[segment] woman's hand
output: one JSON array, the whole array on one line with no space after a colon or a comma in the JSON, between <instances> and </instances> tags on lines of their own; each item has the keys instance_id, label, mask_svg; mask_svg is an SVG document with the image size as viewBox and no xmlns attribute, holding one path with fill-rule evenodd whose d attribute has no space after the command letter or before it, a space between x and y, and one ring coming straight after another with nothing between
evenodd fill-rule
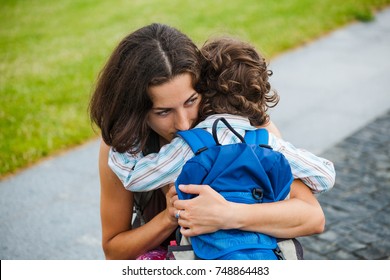
<instances>
[{"instance_id":1,"label":"woman's hand","mask_svg":"<svg viewBox=\"0 0 390 280\"><path fill-rule=\"evenodd\" d=\"M186 193L198 195L197 197L187 200L177 200L177 195L173 206L177 209L175 214L180 210L180 215L178 222L181 227L181 232L183 235L188 237L217 231L217 230L226 228L227 223L229 220L231 207L229 207L229 202L227 201L219 194L208 185L179 185L180 190Z\"/></svg>"},{"instance_id":2,"label":"woman's hand","mask_svg":"<svg viewBox=\"0 0 390 280\"><path fill-rule=\"evenodd\" d=\"M171 223L178 225L178 221L176 217L175 216L178 211L174 206L175 201L179 200L178 199L177 193L174 185L172 184L171 184L167 186L162 190L166 193L166 206L167 204L166 211L167 217Z\"/></svg>"},{"instance_id":3,"label":"woman's hand","mask_svg":"<svg viewBox=\"0 0 390 280\"><path fill-rule=\"evenodd\" d=\"M275 135L276 137L281 138L282 138L282 136L279 130L276 126L272 121L269 121L269 122L259 127L265 128L271 133Z\"/></svg>"}]
</instances>

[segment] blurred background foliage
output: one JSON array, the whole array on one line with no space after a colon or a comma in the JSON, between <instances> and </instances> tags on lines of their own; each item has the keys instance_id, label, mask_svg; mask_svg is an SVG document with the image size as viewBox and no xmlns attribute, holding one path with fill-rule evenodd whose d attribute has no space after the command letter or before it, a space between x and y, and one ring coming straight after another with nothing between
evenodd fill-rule
<instances>
[{"instance_id":1,"label":"blurred background foliage","mask_svg":"<svg viewBox=\"0 0 390 280\"><path fill-rule=\"evenodd\" d=\"M165 23L176 27L188 35L200 46L210 37L222 35L230 35L252 42L269 60L283 52L309 42L335 29L354 21L372 21L376 11L390 5L390 0L260 0L232 1L218 0L214 1L158 0L114 0L110 1L96 0L59 0L11 1L1 0L0 7L0 178L32 164L43 158L65 150L97 137L98 133L93 131L88 115L88 102L98 74L113 49L124 36L142 26L154 22Z\"/></svg>"}]
</instances>

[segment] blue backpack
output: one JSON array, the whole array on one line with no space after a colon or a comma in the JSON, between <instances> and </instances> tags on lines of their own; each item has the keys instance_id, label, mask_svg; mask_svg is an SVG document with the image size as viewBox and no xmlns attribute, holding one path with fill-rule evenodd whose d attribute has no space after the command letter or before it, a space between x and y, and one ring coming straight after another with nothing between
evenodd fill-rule
<instances>
[{"instance_id":1,"label":"blue backpack","mask_svg":"<svg viewBox=\"0 0 390 280\"><path fill-rule=\"evenodd\" d=\"M182 171L175 183L179 199L192 199L194 195L181 192L178 186L182 184L203 184L208 185L223 196L228 201L248 204L273 202L283 200L288 196L293 178L289 163L281 153L272 150L268 143L268 132L265 128L251 131L247 131L244 138L232 128L225 118L219 118L214 123L212 129L212 135L204 129L195 129L177 132L179 136L185 140L195 154L183 167ZM196 256L201 259L231 259L250 260L261 259L265 260L272 259L278 259L276 238L260 233L233 229L229 230L220 230L213 233L190 237L193 250ZM241 140L241 143L225 145L219 143L217 135L217 125L220 120Z\"/></svg>"}]
</instances>

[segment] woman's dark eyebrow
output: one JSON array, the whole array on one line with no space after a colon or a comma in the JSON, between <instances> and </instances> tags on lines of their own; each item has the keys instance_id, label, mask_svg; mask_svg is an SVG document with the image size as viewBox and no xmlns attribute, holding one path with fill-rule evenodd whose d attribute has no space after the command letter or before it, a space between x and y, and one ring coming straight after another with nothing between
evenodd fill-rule
<instances>
[{"instance_id":1,"label":"woman's dark eyebrow","mask_svg":"<svg viewBox=\"0 0 390 280\"><path fill-rule=\"evenodd\" d=\"M152 108L152 110L168 110L172 108L157 107L156 108Z\"/></svg>"},{"instance_id":2,"label":"woman's dark eyebrow","mask_svg":"<svg viewBox=\"0 0 390 280\"><path fill-rule=\"evenodd\" d=\"M186 102L190 100L196 95L199 93L195 92L186 100Z\"/></svg>"}]
</instances>

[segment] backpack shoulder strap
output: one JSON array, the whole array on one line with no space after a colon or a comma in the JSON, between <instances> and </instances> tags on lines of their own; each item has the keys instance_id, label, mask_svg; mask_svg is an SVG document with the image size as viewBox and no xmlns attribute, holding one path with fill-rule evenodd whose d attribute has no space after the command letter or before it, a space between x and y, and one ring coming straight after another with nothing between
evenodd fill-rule
<instances>
[{"instance_id":1,"label":"backpack shoulder strap","mask_svg":"<svg viewBox=\"0 0 390 280\"><path fill-rule=\"evenodd\" d=\"M246 131L245 137L244 138L246 142L246 143L250 144L263 145L268 145L269 137L268 131L264 128L258 128L260 129Z\"/></svg>"},{"instance_id":2,"label":"backpack shoulder strap","mask_svg":"<svg viewBox=\"0 0 390 280\"><path fill-rule=\"evenodd\" d=\"M216 144L211 134L205 130L200 128L196 128L194 129L183 131L178 131L177 133L191 148L195 155L196 155L209 148L216 145Z\"/></svg>"},{"instance_id":3,"label":"backpack shoulder strap","mask_svg":"<svg viewBox=\"0 0 390 280\"><path fill-rule=\"evenodd\" d=\"M136 219L134 222L133 226L136 227L140 226L146 223L146 221L144 215L144 211L145 209L148 205L153 195L154 191L150 191L148 192L144 192L134 193L134 202L133 211L136 215Z\"/></svg>"}]
</instances>

